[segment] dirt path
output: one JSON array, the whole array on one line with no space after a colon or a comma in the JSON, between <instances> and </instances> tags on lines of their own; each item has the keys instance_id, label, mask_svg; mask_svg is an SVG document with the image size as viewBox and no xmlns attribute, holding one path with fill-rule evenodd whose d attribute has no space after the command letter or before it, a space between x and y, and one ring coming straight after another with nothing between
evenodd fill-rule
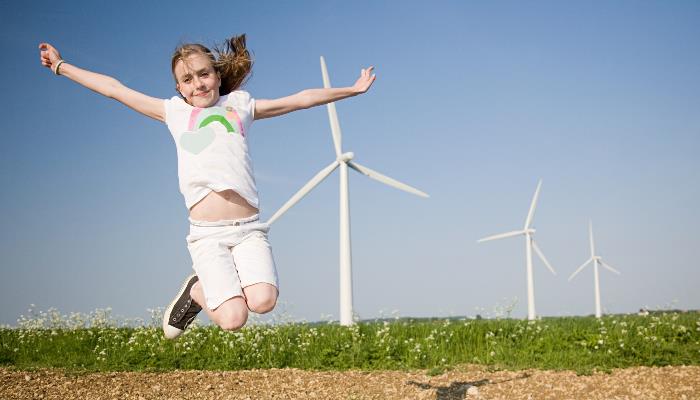
<instances>
[{"instance_id":1,"label":"dirt path","mask_svg":"<svg viewBox=\"0 0 700 400\"><path fill-rule=\"evenodd\" d=\"M218 372L184 371L164 373L97 373L83 374L67 373L60 370L42 370L31 372L0 368L0 399L224 399L434 399L438 400L459 399L700 399L700 367L633 368L617 370L610 374L599 373L589 376L577 376L572 372L537 371L504 371L490 372L479 366L464 366L439 376L427 376L424 371L406 372L385 371L381 372L316 372L288 369Z\"/></svg>"}]
</instances>

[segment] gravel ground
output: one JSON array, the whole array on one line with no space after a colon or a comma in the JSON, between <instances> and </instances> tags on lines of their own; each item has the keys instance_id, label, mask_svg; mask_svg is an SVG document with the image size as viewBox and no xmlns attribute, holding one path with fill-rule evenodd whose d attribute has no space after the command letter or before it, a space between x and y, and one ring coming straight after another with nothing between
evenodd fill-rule
<instances>
[{"instance_id":1,"label":"gravel ground","mask_svg":"<svg viewBox=\"0 0 700 400\"><path fill-rule=\"evenodd\" d=\"M397 371L365 372L318 372L289 369L257 370L222 372L200 371L181 371L162 373L121 372L117 373L78 373L52 369L32 371L20 371L9 368L0 368L0 399L251 399L434 399L438 400L459 399L700 399L700 366L689 366L654 368L642 367L614 370L611 374L599 373L588 376L579 376L569 371L491 371L479 366L462 366L438 376L428 377L424 371L403 372Z\"/></svg>"}]
</instances>

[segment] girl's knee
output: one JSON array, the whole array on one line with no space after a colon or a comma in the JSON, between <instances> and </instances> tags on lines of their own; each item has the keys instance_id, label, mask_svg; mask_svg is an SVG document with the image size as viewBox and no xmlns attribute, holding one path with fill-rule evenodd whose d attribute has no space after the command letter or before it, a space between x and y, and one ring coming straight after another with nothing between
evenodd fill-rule
<instances>
[{"instance_id":1,"label":"girl's knee","mask_svg":"<svg viewBox=\"0 0 700 400\"><path fill-rule=\"evenodd\" d=\"M272 311L276 305L277 298L276 294L274 295L260 296L248 299L247 303L250 310L251 311L259 314L263 314Z\"/></svg>"},{"instance_id":2,"label":"girl's knee","mask_svg":"<svg viewBox=\"0 0 700 400\"><path fill-rule=\"evenodd\" d=\"M263 314L272 311L275 307L278 296L278 290L274 285L266 283L258 283L245 288L244 292L246 296L246 302L249 310L259 314Z\"/></svg>"},{"instance_id":3,"label":"girl's knee","mask_svg":"<svg viewBox=\"0 0 700 400\"><path fill-rule=\"evenodd\" d=\"M246 324L248 316L248 311L245 306L238 306L235 304L231 304L222 309L217 309L217 317L216 324L224 330L234 331L242 328Z\"/></svg>"},{"instance_id":4,"label":"girl's knee","mask_svg":"<svg viewBox=\"0 0 700 400\"><path fill-rule=\"evenodd\" d=\"M237 318L227 319L220 321L219 325L221 329L228 331L235 331L240 329L244 326L247 321L247 314L244 318Z\"/></svg>"}]
</instances>

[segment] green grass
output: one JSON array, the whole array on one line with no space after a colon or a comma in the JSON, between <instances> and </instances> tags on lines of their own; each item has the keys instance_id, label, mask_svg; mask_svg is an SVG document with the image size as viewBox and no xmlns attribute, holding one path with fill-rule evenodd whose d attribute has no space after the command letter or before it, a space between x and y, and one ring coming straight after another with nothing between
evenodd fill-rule
<instances>
[{"instance_id":1,"label":"green grass","mask_svg":"<svg viewBox=\"0 0 700 400\"><path fill-rule=\"evenodd\" d=\"M214 326L194 326L176 341L165 340L158 326L119 326L104 312L95 314L90 321L75 316L65 317L51 311L36 318L20 320L19 328L0 328L0 366L12 366L22 369L54 367L76 370L100 371L197 369L208 370L228 370L287 367L317 370L343 370L352 369L375 370L427 369L433 376L460 364L480 364L495 368L516 369L568 369L582 373L634 366L700 365L700 314L696 312L678 312L656 313L647 316L627 315L607 316L599 320L592 317L546 318L532 322L510 319L484 320L458 319L427 320L397 319L361 323L351 327L343 327L333 323L312 324L294 323L250 325L237 332L226 332Z\"/></svg>"}]
</instances>

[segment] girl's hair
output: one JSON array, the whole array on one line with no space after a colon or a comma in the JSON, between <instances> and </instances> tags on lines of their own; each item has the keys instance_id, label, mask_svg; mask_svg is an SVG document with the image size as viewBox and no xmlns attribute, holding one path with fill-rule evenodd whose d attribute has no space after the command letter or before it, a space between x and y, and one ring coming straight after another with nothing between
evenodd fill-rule
<instances>
[{"instance_id":1,"label":"girl's hair","mask_svg":"<svg viewBox=\"0 0 700 400\"><path fill-rule=\"evenodd\" d=\"M215 45L214 49L216 53L216 57L208 48L200 44L184 44L177 47L172 56L171 65L173 76L177 83L177 78L174 72L177 62L184 59L193 54L200 54L209 58L216 71L220 74L221 80L221 86L218 93L222 96L226 95L240 88L251 75L253 62L251 55L246 46L246 41L245 34L233 36L225 41L223 46Z\"/></svg>"}]
</instances>

